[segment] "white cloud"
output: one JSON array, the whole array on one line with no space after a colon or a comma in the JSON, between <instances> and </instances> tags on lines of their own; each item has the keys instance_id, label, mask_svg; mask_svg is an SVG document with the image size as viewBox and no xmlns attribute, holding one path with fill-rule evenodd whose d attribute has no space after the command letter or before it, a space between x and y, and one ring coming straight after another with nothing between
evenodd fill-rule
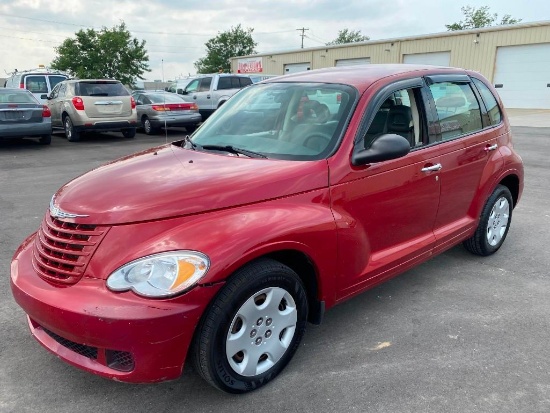
<instances>
[{"instance_id":1,"label":"white cloud","mask_svg":"<svg viewBox=\"0 0 550 413\"><path fill-rule=\"evenodd\" d=\"M133 0L93 0L89 1L69 0L0 0L0 77L16 68L20 70L36 67L40 64L48 64L56 57L54 48L81 28L111 27L124 21L134 37L146 40L152 72L145 75L149 79L169 79L195 72L193 63L205 55L205 41L241 23L243 28L254 28L253 37L258 44L257 51L263 52L299 49L301 42L299 28L307 28L304 47L316 47L334 39L340 29L359 30L373 40L443 32L446 25L463 19L460 7L467 5L478 7L486 5L500 16L509 14L526 22L550 19L550 3L546 0L533 0L527 3L508 0L469 1L465 0L463 4L429 0L346 0L257 0L225 1L203 0L196 2L185 2L174 0L152 0L140 3Z\"/></svg>"}]
</instances>

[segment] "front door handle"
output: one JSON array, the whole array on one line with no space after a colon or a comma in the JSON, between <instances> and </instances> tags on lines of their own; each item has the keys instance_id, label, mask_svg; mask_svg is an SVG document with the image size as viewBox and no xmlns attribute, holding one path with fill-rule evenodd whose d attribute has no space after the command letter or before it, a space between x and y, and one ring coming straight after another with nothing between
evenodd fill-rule
<instances>
[{"instance_id":1,"label":"front door handle","mask_svg":"<svg viewBox=\"0 0 550 413\"><path fill-rule=\"evenodd\" d=\"M496 150L498 147L497 143L492 145L488 146L485 147L485 151L487 152Z\"/></svg>"},{"instance_id":2,"label":"front door handle","mask_svg":"<svg viewBox=\"0 0 550 413\"><path fill-rule=\"evenodd\" d=\"M442 170L442 165L439 163L436 164L431 166L425 167L421 169L422 172L426 172L439 171L441 168Z\"/></svg>"}]
</instances>

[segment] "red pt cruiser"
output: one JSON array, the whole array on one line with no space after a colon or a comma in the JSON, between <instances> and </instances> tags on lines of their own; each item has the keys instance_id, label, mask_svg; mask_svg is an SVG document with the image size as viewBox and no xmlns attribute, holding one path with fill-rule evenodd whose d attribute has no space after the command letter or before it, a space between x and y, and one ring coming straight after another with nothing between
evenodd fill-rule
<instances>
[{"instance_id":1,"label":"red pt cruiser","mask_svg":"<svg viewBox=\"0 0 550 413\"><path fill-rule=\"evenodd\" d=\"M523 162L513 149L509 123L495 89L478 73L459 69L401 65L371 65L319 70L276 78L243 89L218 110L191 137L114 161L69 182L55 194L38 231L25 240L15 254L11 267L11 284L15 299L27 314L31 333L42 345L68 363L101 376L128 382L153 382L178 378L187 358L210 384L227 392L240 393L256 389L273 379L294 356L308 322L320 323L324 311L462 242L471 253L484 256L496 252L504 241L523 188Z\"/></svg>"}]
</instances>

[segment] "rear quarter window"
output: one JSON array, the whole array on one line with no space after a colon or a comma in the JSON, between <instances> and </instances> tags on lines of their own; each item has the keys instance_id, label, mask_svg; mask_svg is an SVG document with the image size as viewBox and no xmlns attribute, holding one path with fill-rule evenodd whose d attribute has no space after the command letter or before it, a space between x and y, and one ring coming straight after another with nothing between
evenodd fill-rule
<instances>
[{"instance_id":1,"label":"rear quarter window","mask_svg":"<svg viewBox=\"0 0 550 413\"><path fill-rule=\"evenodd\" d=\"M475 78L472 78L473 82L478 90L486 107L488 113L489 121L490 125L496 125L500 123L502 119L502 115L496 99L488 87L481 81Z\"/></svg>"}]
</instances>

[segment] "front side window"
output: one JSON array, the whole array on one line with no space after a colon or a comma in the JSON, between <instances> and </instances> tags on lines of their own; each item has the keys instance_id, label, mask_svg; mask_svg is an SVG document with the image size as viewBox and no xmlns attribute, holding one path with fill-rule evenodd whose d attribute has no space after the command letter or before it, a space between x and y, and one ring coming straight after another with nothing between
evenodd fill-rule
<instances>
[{"instance_id":1,"label":"front side window","mask_svg":"<svg viewBox=\"0 0 550 413\"><path fill-rule=\"evenodd\" d=\"M489 121L489 125L496 125L500 123L502 119L502 115L496 99L492 93L486 85L481 81L475 78L472 78L473 81L478 90L479 91L484 102L488 113Z\"/></svg>"},{"instance_id":2,"label":"front side window","mask_svg":"<svg viewBox=\"0 0 550 413\"><path fill-rule=\"evenodd\" d=\"M435 102L436 109L440 124L442 140L449 140L464 135L478 131L482 129L482 123L479 103L469 83L462 83L443 82L439 83L435 83L429 86L432 95Z\"/></svg>"},{"instance_id":3,"label":"front side window","mask_svg":"<svg viewBox=\"0 0 550 413\"><path fill-rule=\"evenodd\" d=\"M418 103L420 94L418 89L412 88L395 91L385 97L384 101L378 109L368 129L364 139L364 148L368 149L376 138L385 134L396 134L402 136L408 140L412 149L422 146L426 143L423 134L421 111Z\"/></svg>"},{"instance_id":4,"label":"front side window","mask_svg":"<svg viewBox=\"0 0 550 413\"><path fill-rule=\"evenodd\" d=\"M344 126L357 95L356 90L346 85L307 83L270 83L251 86L241 90L211 116L193 136L192 141L198 145L198 150L217 150L223 154L223 147L233 147L257 153L269 158L295 160L312 160L321 159L331 154L338 144Z\"/></svg>"},{"instance_id":5,"label":"front side window","mask_svg":"<svg viewBox=\"0 0 550 413\"><path fill-rule=\"evenodd\" d=\"M212 77L206 77L201 79L199 89L198 91L201 92L206 92L210 91L210 87L212 82Z\"/></svg>"},{"instance_id":6,"label":"front side window","mask_svg":"<svg viewBox=\"0 0 550 413\"><path fill-rule=\"evenodd\" d=\"M68 78L64 76L54 75L49 75L48 78L50 85L51 88L55 87L58 84L63 81L67 79Z\"/></svg>"}]
</instances>

